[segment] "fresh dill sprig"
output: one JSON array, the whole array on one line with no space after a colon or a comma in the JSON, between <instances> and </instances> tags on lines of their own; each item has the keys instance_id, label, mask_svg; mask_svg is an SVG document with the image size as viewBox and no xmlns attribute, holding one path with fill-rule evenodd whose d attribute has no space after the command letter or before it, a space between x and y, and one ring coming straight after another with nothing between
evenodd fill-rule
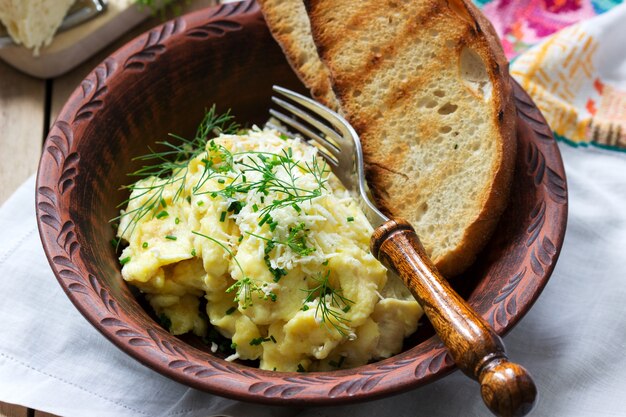
<instances>
[{"instance_id":1,"label":"fresh dill sprig","mask_svg":"<svg viewBox=\"0 0 626 417\"><path fill-rule=\"evenodd\" d=\"M119 204L117 208L126 207L131 201L148 196L146 200L138 207L110 220L115 222L125 216L131 216L130 221L122 233L123 235L130 228L131 233L134 228L143 217L149 214L156 217L158 208L165 202L164 193L167 187L176 184L176 190L172 199L172 203L182 196L187 184L188 161L204 152L209 153L206 149L207 142L211 136L216 136L222 133L236 133L240 127L234 122L230 112L221 115L217 115L215 104L206 113L198 127L194 139L187 139L174 134L168 135L176 141L160 141L156 143L166 149L162 151L156 151L149 147L150 153L133 159L147 163L143 167L128 175L139 179L153 178L151 182L134 183L124 187L131 193L131 197Z\"/></svg>"},{"instance_id":2,"label":"fresh dill sprig","mask_svg":"<svg viewBox=\"0 0 626 417\"><path fill-rule=\"evenodd\" d=\"M308 293L303 303L303 310L308 310L307 304L318 298L318 301L315 312L315 317L320 319L327 327L330 325L343 336L347 336L349 329L348 324L350 321L343 314L349 311L354 302L343 296L341 289L336 289L331 286L330 281L330 271L327 271L325 275L319 274L313 278L318 284L314 287L304 291Z\"/></svg>"},{"instance_id":3,"label":"fresh dill sprig","mask_svg":"<svg viewBox=\"0 0 626 417\"><path fill-rule=\"evenodd\" d=\"M235 292L234 302L242 302L242 309L246 309L253 305L253 295L256 294L258 298L266 301L270 300L275 302L277 298L276 294L266 288L270 286L266 283L259 284L248 276L245 277L237 281L224 292L228 293Z\"/></svg>"},{"instance_id":4,"label":"fresh dill sprig","mask_svg":"<svg viewBox=\"0 0 626 417\"><path fill-rule=\"evenodd\" d=\"M267 300L276 301L277 297L272 291L267 289L268 285L266 282L259 285L256 281L245 275L245 273L242 267L233 253L225 244L209 236L192 230L193 234L203 237L217 244L232 257L241 273L242 279L238 280L225 291L227 293L235 292L233 302L242 302L242 309L245 309L253 305L253 295L256 294L260 299Z\"/></svg>"},{"instance_id":5,"label":"fresh dill sprig","mask_svg":"<svg viewBox=\"0 0 626 417\"><path fill-rule=\"evenodd\" d=\"M244 189L248 191L255 191L266 196L272 193L277 193L279 197L273 200L259 211L259 218L263 219L274 210L285 207L292 207L299 213L301 204L321 196L326 187L329 172L325 160L320 164L318 158L313 157L311 162L305 161L304 165L299 161L294 160L290 148L279 154L260 152L244 152L232 154L235 158L240 155L247 155L243 159L236 162L239 166L243 167L242 173L255 171L262 174L261 179L255 182L246 182ZM311 189L302 188L297 183L303 172L311 174L315 182L315 188ZM288 178L283 180L277 170L282 169Z\"/></svg>"}]
</instances>

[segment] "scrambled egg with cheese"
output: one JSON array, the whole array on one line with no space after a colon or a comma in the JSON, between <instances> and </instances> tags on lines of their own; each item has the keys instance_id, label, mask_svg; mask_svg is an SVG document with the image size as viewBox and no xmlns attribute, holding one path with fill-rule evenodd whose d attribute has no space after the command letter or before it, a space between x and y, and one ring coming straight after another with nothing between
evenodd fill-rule
<instances>
[{"instance_id":1,"label":"scrambled egg with cheese","mask_svg":"<svg viewBox=\"0 0 626 417\"><path fill-rule=\"evenodd\" d=\"M422 310L398 279L387 275L387 270L369 253L369 242L373 229L355 201L318 154L316 148L273 131L255 128L242 134L232 135L223 134L208 142L205 149L165 178L149 177L134 184L128 205L122 213L117 236L128 243L120 257L123 278L143 292L155 312L174 335L192 332L204 338L215 330L232 341L229 359L258 360L262 369L282 371L310 371L354 367L398 353L405 338L416 330Z\"/></svg>"}]
</instances>

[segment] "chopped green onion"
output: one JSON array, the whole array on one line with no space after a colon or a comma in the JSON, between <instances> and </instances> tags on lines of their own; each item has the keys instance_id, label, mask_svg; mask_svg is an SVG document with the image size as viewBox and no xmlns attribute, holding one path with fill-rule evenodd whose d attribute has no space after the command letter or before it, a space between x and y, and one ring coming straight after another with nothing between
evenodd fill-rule
<instances>
[{"instance_id":1,"label":"chopped green onion","mask_svg":"<svg viewBox=\"0 0 626 417\"><path fill-rule=\"evenodd\" d=\"M166 239L176 241L177 239L177 237L172 235L166 235L165 237Z\"/></svg>"},{"instance_id":2,"label":"chopped green onion","mask_svg":"<svg viewBox=\"0 0 626 417\"><path fill-rule=\"evenodd\" d=\"M347 221L349 222L353 222L354 221L354 217L350 216L351 217L347 217Z\"/></svg>"},{"instance_id":3,"label":"chopped green onion","mask_svg":"<svg viewBox=\"0 0 626 417\"><path fill-rule=\"evenodd\" d=\"M195 257L197 254L195 249L194 247L191 251L191 256Z\"/></svg>"},{"instance_id":4,"label":"chopped green onion","mask_svg":"<svg viewBox=\"0 0 626 417\"><path fill-rule=\"evenodd\" d=\"M225 183L225 180L223 178L219 178L221 179L218 179L218 183L223 184Z\"/></svg>"},{"instance_id":5,"label":"chopped green onion","mask_svg":"<svg viewBox=\"0 0 626 417\"><path fill-rule=\"evenodd\" d=\"M262 219L258 224L258 226L263 226L267 221L271 221L271 217L269 213L266 213L264 217Z\"/></svg>"},{"instance_id":6,"label":"chopped green onion","mask_svg":"<svg viewBox=\"0 0 626 417\"><path fill-rule=\"evenodd\" d=\"M254 212L257 212L258 210L258 206L255 202L252 207Z\"/></svg>"},{"instance_id":7,"label":"chopped green onion","mask_svg":"<svg viewBox=\"0 0 626 417\"><path fill-rule=\"evenodd\" d=\"M131 260L131 257L130 256L120 259L120 263L121 265L125 265L127 263Z\"/></svg>"},{"instance_id":8,"label":"chopped green onion","mask_svg":"<svg viewBox=\"0 0 626 417\"><path fill-rule=\"evenodd\" d=\"M175 224L179 224L180 221L178 217L176 217L175 220Z\"/></svg>"},{"instance_id":9,"label":"chopped green onion","mask_svg":"<svg viewBox=\"0 0 626 417\"><path fill-rule=\"evenodd\" d=\"M169 214L167 211L162 211L156 215L157 220L158 219L161 219L166 217L170 215Z\"/></svg>"},{"instance_id":10,"label":"chopped green onion","mask_svg":"<svg viewBox=\"0 0 626 417\"><path fill-rule=\"evenodd\" d=\"M223 222L225 221L227 212L226 211L222 211L220 215L220 220L218 221Z\"/></svg>"},{"instance_id":11,"label":"chopped green onion","mask_svg":"<svg viewBox=\"0 0 626 417\"><path fill-rule=\"evenodd\" d=\"M263 338L264 337L261 337L253 339L248 343L252 346L256 346L260 345L265 341L267 340ZM268 340L270 339L266 339Z\"/></svg>"},{"instance_id":12,"label":"chopped green onion","mask_svg":"<svg viewBox=\"0 0 626 417\"><path fill-rule=\"evenodd\" d=\"M143 242L142 246L144 249L149 247L147 246L149 245L148 242Z\"/></svg>"}]
</instances>

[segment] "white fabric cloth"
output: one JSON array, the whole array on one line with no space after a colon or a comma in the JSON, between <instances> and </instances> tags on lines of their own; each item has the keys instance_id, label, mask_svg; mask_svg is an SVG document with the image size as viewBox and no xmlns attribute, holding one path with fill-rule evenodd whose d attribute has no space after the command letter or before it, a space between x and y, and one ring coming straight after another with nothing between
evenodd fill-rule
<instances>
[{"instance_id":1,"label":"white fabric cloth","mask_svg":"<svg viewBox=\"0 0 626 417\"><path fill-rule=\"evenodd\" d=\"M490 416L480 397L478 385L458 372L425 387L401 395L372 402L345 406L301 409L260 406L236 402L200 392L177 383L145 367L119 350L95 330L73 306L56 281L41 248L34 212L34 181L31 177L0 209L0 400L66 416L162 416L199 417L222 415L241 417L272 416L318 417L336 415L365 416ZM529 313L505 339L510 357L523 365L534 375L540 394L534 416L579 417L626 416L626 254L626 153L592 148L576 148L561 144L568 180L570 208L566 238L557 267L544 292ZM621 25L621 35L616 36L617 29L610 31L614 53L606 63L606 73L623 75L626 62L622 46L626 25ZM615 12L626 16L625 7L616 7ZM601 16L596 22L616 20Z\"/></svg>"}]
</instances>

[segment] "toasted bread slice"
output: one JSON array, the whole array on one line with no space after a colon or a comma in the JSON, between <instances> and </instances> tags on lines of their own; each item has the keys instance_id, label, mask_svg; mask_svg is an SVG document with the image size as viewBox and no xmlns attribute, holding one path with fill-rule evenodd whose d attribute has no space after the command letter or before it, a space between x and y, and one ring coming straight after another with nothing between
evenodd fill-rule
<instances>
[{"instance_id":1,"label":"toasted bread slice","mask_svg":"<svg viewBox=\"0 0 626 417\"><path fill-rule=\"evenodd\" d=\"M334 110L338 110L339 104L331 88L329 71L319 58L311 33L309 21L303 2L299 0L258 0L267 23L273 36L282 48L290 64L303 83L309 88L313 97L321 103Z\"/></svg>"},{"instance_id":2,"label":"toasted bread slice","mask_svg":"<svg viewBox=\"0 0 626 417\"><path fill-rule=\"evenodd\" d=\"M278 39L292 63L310 29L321 60L330 72L332 87L339 101L342 112L358 131L363 143L368 181L378 206L390 216L406 218L413 224L427 251L441 272L448 276L456 275L468 267L490 237L507 202L515 157L514 115L507 62L491 25L471 3L463 0L433 0L336 2L329 0L304 1L311 25L282 29L288 34ZM282 0L291 5L289 11L304 19L299 1ZM303 74L318 64L294 67L306 84L310 74ZM307 52L307 63L315 59Z\"/></svg>"}]
</instances>

